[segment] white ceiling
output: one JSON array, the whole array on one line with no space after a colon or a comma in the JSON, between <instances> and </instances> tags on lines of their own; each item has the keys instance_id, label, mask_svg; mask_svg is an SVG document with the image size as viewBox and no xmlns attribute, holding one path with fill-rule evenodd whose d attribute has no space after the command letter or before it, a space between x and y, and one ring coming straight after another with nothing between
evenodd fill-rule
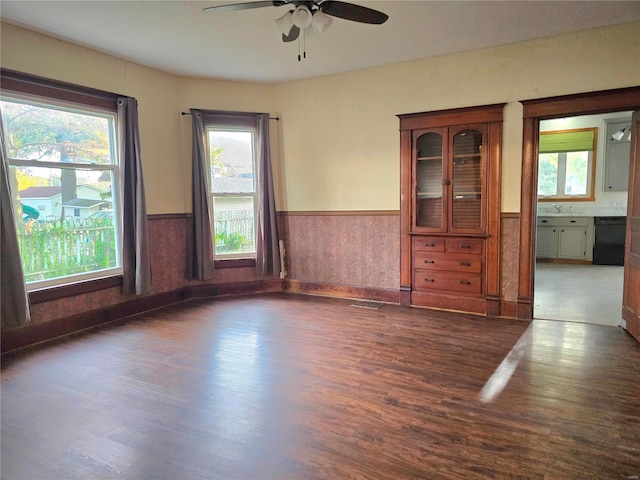
<instances>
[{"instance_id":1,"label":"white ceiling","mask_svg":"<svg viewBox=\"0 0 640 480\"><path fill-rule=\"evenodd\" d=\"M372 66L499 45L640 19L640 1L356 1L352 2L382 11L391 17L384 25L361 24L336 18L328 31L321 35L308 34L306 38L307 59L297 62L298 42L283 44L274 20L284 14L289 7L270 7L228 12L202 12L203 7L241 2L233 1L138 1L122 0L100 1L58 1L0 0L0 11L3 21L41 32L164 71L181 75L270 83L307 78L360 69Z\"/></svg>"}]
</instances>

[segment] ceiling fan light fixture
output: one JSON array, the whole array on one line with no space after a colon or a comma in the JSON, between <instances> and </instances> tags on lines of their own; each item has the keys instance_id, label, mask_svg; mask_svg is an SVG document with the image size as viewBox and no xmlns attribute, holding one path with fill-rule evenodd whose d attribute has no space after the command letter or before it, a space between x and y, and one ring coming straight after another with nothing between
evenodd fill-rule
<instances>
[{"instance_id":1,"label":"ceiling fan light fixture","mask_svg":"<svg viewBox=\"0 0 640 480\"><path fill-rule=\"evenodd\" d=\"M299 5L292 13L293 24L298 27L302 29L309 27L312 23L312 15L309 9L303 5Z\"/></svg>"},{"instance_id":2,"label":"ceiling fan light fixture","mask_svg":"<svg viewBox=\"0 0 640 480\"><path fill-rule=\"evenodd\" d=\"M292 11L289 11L279 18L275 20L276 25L282 33L286 35L290 32L292 27L294 26L293 13Z\"/></svg>"},{"instance_id":3,"label":"ceiling fan light fixture","mask_svg":"<svg viewBox=\"0 0 640 480\"><path fill-rule=\"evenodd\" d=\"M324 14L321 10L317 10L313 13L312 20L312 26L315 32L319 34L323 33L331 26L333 19L331 16Z\"/></svg>"}]
</instances>

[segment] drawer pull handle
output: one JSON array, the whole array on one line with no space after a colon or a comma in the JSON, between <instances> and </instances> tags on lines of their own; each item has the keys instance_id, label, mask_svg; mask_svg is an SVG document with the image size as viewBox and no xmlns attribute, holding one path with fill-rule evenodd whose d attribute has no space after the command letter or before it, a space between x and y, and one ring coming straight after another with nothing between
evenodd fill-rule
<instances>
[{"instance_id":1,"label":"drawer pull handle","mask_svg":"<svg viewBox=\"0 0 640 480\"><path fill-rule=\"evenodd\" d=\"M424 263L427 264L433 264L436 262L433 260L424 260Z\"/></svg>"},{"instance_id":2,"label":"drawer pull handle","mask_svg":"<svg viewBox=\"0 0 640 480\"><path fill-rule=\"evenodd\" d=\"M471 266L470 262L460 262L460 266Z\"/></svg>"},{"instance_id":3,"label":"drawer pull handle","mask_svg":"<svg viewBox=\"0 0 640 480\"><path fill-rule=\"evenodd\" d=\"M425 246L428 247L434 247L435 245L435 243L426 243Z\"/></svg>"},{"instance_id":4,"label":"drawer pull handle","mask_svg":"<svg viewBox=\"0 0 640 480\"><path fill-rule=\"evenodd\" d=\"M470 249L471 247L471 245L466 244L462 244L461 243L460 248L465 249Z\"/></svg>"},{"instance_id":5,"label":"drawer pull handle","mask_svg":"<svg viewBox=\"0 0 640 480\"><path fill-rule=\"evenodd\" d=\"M576 223L576 220L571 220L570 223Z\"/></svg>"},{"instance_id":6,"label":"drawer pull handle","mask_svg":"<svg viewBox=\"0 0 640 480\"><path fill-rule=\"evenodd\" d=\"M545 220L542 220L541 223L546 223L549 221Z\"/></svg>"},{"instance_id":7,"label":"drawer pull handle","mask_svg":"<svg viewBox=\"0 0 640 480\"><path fill-rule=\"evenodd\" d=\"M460 281L460 284L463 285L471 285L471 282L469 281L465 281L464 280Z\"/></svg>"},{"instance_id":8,"label":"drawer pull handle","mask_svg":"<svg viewBox=\"0 0 640 480\"><path fill-rule=\"evenodd\" d=\"M435 280L433 279L425 278L424 281L427 282L435 282Z\"/></svg>"}]
</instances>

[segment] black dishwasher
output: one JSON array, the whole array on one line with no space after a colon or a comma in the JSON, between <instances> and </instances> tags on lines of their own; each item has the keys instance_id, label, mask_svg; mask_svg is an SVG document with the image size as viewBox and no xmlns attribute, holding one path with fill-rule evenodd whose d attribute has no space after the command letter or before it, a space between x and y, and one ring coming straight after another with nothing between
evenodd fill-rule
<instances>
[{"instance_id":1,"label":"black dishwasher","mask_svg":"<svg viewBox=\"0 0 640 480\"><path fill-rule=\"evenodd\" d=\"M595 242L593 252L593 264L606 265L618 265L622 266L624 263L624 250L626 230L626 217L594 217L595 237Z\"/></svg>"}]
</instances>

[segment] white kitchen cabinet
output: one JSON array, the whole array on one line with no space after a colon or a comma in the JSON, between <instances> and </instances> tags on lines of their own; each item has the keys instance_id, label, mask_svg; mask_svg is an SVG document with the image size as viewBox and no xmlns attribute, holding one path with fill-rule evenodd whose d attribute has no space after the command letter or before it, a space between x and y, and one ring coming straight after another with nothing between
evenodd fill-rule
<instances>
[{"instance_id":1,"label":"white kitchen cabinet","mask_svg":"<svg viewBox=\"0 0 640 480\"><path fill-rule=\"evenodd\" d=\"M538 217L537 225L536 248L536 257L549 259L584 260L590 261L592 257L588 239L588 233L593 230L590 227L591 218L587 217Z\"/></svg>"},{"instance_id":2,"label":"white kitchen cabinet","mask_svg":"<svg viewBox=\"0 0 640 480\"><path fill-rule=\"evenodd\" d=\"M573 259L582 260L586 259L587 229L586 225L584 226L564 226L558 227L558 248L557 257L561 259Z\"/></svg>"},{"instance_id":3,"label":"white kitchen cabinet","mask_svg":"<svg viewBox=\"0 0 640 480\"><path fill-rule=\"evenodd\" d=\"M536 258L557 258L558 248L558 232L557 234L558 227L552 226L539 225L537 229L536 254Z\"/></svg>"},{"instance_id":4,"label":"white kitchen cabinet","mask_svg":"<svg viewBox=\"0 0 640 480\"><path fill-rule=\"evenodd\" d=\"M631 122L628 120L615 119L617 120L607 120L607 132L605 152L605 180L604 191L628 191L630 148L631 143L627 133L618 139L613 137L614 133L622 131L626 127L630 128Z\"/></svg>"}]
</instances>

